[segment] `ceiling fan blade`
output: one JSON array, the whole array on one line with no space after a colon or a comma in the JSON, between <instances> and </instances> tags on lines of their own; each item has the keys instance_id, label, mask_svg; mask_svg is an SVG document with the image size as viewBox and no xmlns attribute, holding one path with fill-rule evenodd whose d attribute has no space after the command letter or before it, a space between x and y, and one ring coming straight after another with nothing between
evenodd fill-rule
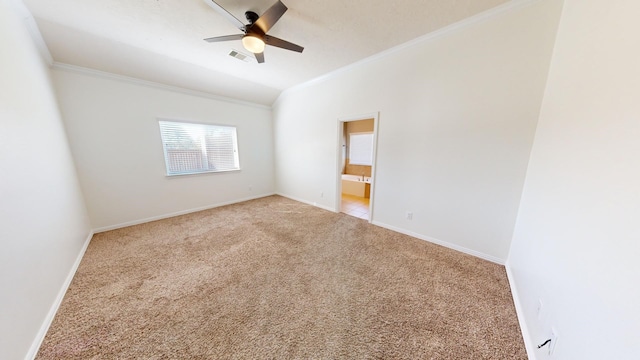
<instances>
[{"instance_id":1,"label":"ceiling fan blade","mask_svg":"<svg viewBox=\"0 0 640 360\"><path fill-rule=\"evenodd\" d=\"M264 63L265 61L264 57L264 53L263 52L261 53L254 53L255 56L259 64L260 63Z\"/></svg>"},{"instance_id":2,"label":"ceiling fan blade","mask_svg":"<svg viewBox=\"0 0 640 360\"><path fill-rule=\"evenodd\" d=\"M234 35L231 35L215 37L208 38L204 39L205 41L210 42L218 42L236 40L240 40L245 36L242 34L238 34Z\"/></svg>"},{"instance_id":3,"label":"ceiling fan blade","mask_svg":"<svg viewBox=\"0 0 640 360\"><path fill-rule=\"evenodd\" d=\"M262 32L266 34L269 29L273 26L288 9L280 0L278 0L275 4L270 7L267 11L258 18L253 25L258 27Z\"/></svg>"},{"instance_id":4,"label":"ceiling fan blade","mask_svg":"<svg viewBox=\"0 0 640 360\"><path fill-rule=\"evenodd\" d=\"M302 53L304 49L304 47L295 44L281 39L273 36L265 35L264 38L265 43L269 45L285 49Z\"/></svg>"},{"instance_id":5,"label":"ceiling fan blade","mask_svg":"<svg viewBox=\"0 0 640 360\"><path fill-rule=\"evenodd\" d=\"M221 6L218 4L213 0L205 0L203 1L224 17L235 26L244 32L245 30L245 24L234 16Z\"/></svg>"}]
</instances>

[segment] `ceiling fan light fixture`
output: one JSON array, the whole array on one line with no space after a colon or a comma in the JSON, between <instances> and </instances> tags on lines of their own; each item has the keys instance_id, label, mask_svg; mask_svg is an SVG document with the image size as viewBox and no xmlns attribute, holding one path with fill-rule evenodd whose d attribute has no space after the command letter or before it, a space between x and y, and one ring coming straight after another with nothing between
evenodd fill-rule
<instances>
[{"instance_id":1,"label":"ceiling fan light fixture","mask_svg":"<svg viewBox=\"0 0 640 360\"><path fill-rule=\"evenodd\" d=\"M253 53L261 53L264 51L265 47L265 43L260 37L253 35L245 35L242 39L243 47L244 45L245 49Z\"/></svg>"}]
</instances>

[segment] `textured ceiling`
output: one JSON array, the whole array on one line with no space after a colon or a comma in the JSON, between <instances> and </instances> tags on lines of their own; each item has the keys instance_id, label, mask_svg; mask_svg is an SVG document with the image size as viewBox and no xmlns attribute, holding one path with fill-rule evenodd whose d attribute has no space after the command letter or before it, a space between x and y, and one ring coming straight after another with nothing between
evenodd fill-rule
<instances>
[{"instance_id":1,"label":"textured ceiling","mask_svg":"<svg viewBox=\"0 0 640 360\"><path fill-rule=\"evenodd\" d=\"M282 0L289 9L268 34L306 47L302 54L267 46L265 53L266 63L244 62L227 55L233 49L246 53L240 41L209 43L202 40L207 37L236 34L241 32L201 0L23 0L36 20L45 41L55 61L89 68L264 104L271 104L282 90L317 77L504 3L509 0L413 0L391 1L369 0ZM244 12L249 9L261 14L273 4L276 0L216 0L236 17L244 21Z\"/></svg>"}]
</instances>

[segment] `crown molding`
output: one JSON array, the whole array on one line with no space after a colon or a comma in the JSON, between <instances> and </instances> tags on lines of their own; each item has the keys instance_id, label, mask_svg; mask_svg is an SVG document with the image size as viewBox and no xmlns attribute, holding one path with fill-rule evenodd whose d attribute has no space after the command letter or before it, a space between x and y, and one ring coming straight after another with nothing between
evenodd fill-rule
<instances>
[{"instance_id":1,"label":"crown molding","mask_svg":"<svg viewBox=\"0 0 640 360\"><path fill-rule=\"evenodd\" d=\"M90 76L123 82L135 85L148 87L156 89L179 93L224 102L268 110L272 110L271 106L230 98L202 91L199 91L171 85L164 84L132 77L112 73L79 66L54 61L51 67L54 69L73 73L77 73Z\"/></svg>"},{"instance_id":2,"label":"crown molding","mask_svg":"<svg viewBox=\"0 0 640 360\"><path fill-rule=\"evenodd\" d=\"M503 14L515 11L540 1L541 0L512 0L501 5L429 33L366 58L340 68L300 84L293 86L282 91L279 97L274 101L273 107L284 97L290 92L295 91L321 83L336 77L368 63L377 61L399 52L407 48L430 42L480 23L488 21Z\"/></svg>"},{"instance_id":3,"label":"crown molding","mask_svg":"<svg viewBox=\"0 0 640 360\"><path fill-rule=\"evenodd\" d=\"M44 60L50 67L54 62L52 56L44 40L33 16L22 0L11 0L10 3L15 11L20 17L27 31L32 39L34 44Z\"/></svg>"}]
</instances>

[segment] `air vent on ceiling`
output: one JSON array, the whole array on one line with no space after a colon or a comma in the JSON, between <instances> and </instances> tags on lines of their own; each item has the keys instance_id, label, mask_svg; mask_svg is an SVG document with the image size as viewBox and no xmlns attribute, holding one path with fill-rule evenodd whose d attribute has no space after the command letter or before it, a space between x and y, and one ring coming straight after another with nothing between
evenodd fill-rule
<instances>
[{"instance_id":1,"label":"air vent on ceiling","mask_svg":"<svg viewBox=\"0 0 640 360\"><path fill-rule=\"evenodd\" d=\"M236 50L231 50L229 54L229 56L230 56L245 62L249 62L251 59L251 57L250 56L240 52Z\"/></svg>"}]
</instances>

